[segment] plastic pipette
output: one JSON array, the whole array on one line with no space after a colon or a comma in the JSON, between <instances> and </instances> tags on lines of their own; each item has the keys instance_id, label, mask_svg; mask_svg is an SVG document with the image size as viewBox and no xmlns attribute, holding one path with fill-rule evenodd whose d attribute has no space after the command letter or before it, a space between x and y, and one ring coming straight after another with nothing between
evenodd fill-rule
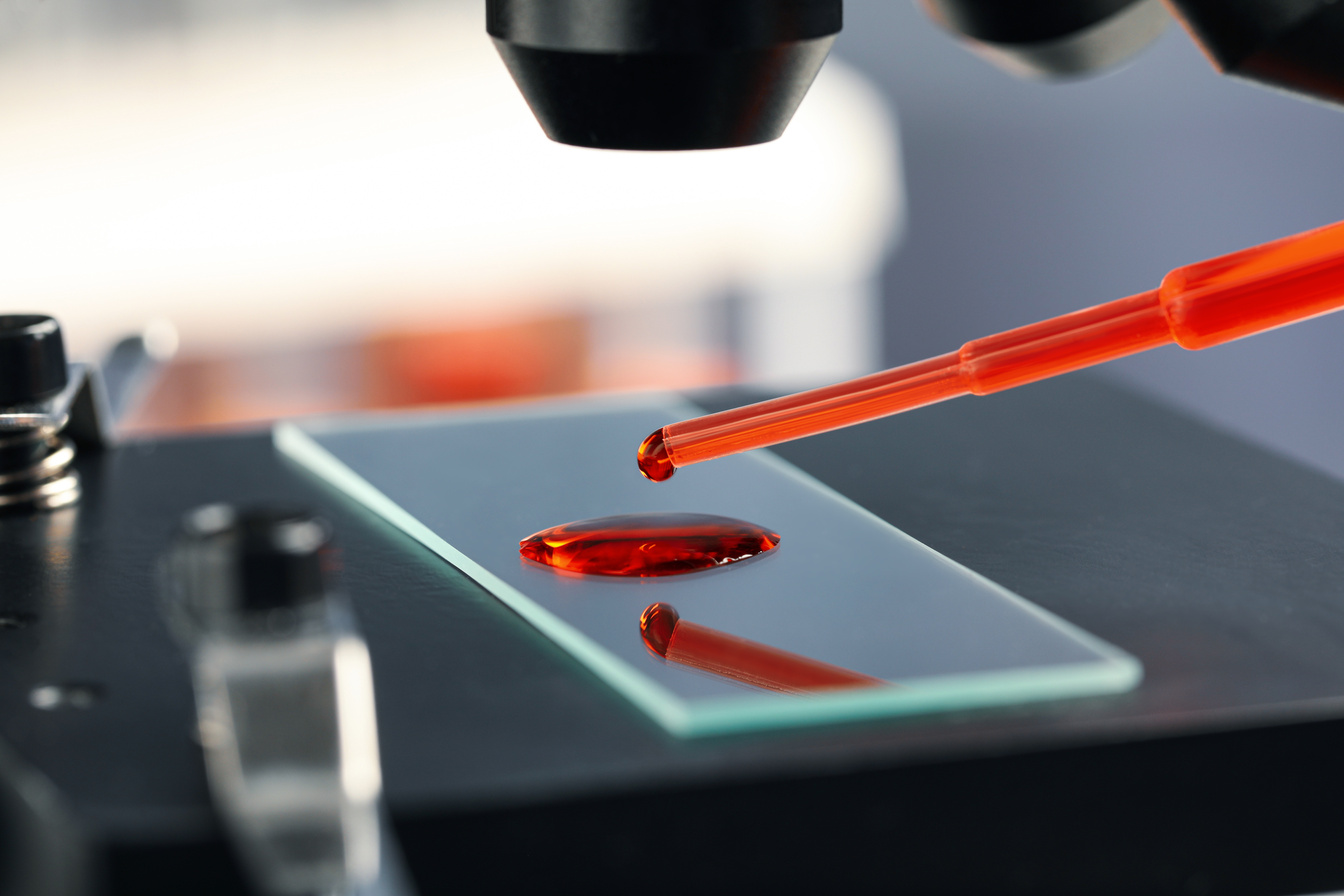
<instances>
[{"instance_id":1,"label":"plastic pipette","mask_svg":"<svg viewBox=\"0 0 1344 896\"><path fill-rule=\"evenodd\" d=\"M967 394L986 395L1172 343L1195 351L1344 308L1344 221L1171 271L1159 288L966 343L960 350L845 382L664 426L648 437L638 450L640 472L653 481L665 481L680 467L849 426Z\"/></svg>"}]
</instances>

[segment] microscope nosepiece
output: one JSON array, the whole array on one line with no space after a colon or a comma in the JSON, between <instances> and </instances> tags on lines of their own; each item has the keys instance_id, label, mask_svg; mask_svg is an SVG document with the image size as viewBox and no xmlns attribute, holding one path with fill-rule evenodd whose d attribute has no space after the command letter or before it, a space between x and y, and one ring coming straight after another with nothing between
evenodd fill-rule
<instances>
[{"instance_id":1,"label":"microscope nosepiece","mask_svg":"<svg viewBox=\"0 0 1344 896\"><path fill-rule=\"evenodd\" d=\"M823 63L842 25L842 0L487 0L487 28L508 68L547 135L558 142L593 148L640 150L686 150L724 148L762 143L780 137Z\"/></svg>"}]
</instances>

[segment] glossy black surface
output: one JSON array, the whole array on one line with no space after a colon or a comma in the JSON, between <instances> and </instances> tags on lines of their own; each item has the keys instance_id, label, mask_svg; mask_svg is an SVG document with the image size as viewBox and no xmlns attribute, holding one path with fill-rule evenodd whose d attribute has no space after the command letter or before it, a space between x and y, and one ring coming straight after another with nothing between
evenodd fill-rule
<instances>
[{"instance_id":1,"label":"glossy black surface","mask_svg":"<svg viewBox=\"0 0 1344 896\"><path fill-rule=\"evenodd\" d=\"M387 796L409 862L425 893L453 881L459 889L573 888L635 875L651 841L675 837L680 875L638 882L645 891L726 890L903 886L916 892L1320 892L1344 886L1336 856L1338 759L1344 736L1344 485L1247 445L1111 386L1077 375L984 399L966 399L782 447L779 453L929 545L1139 657L1148 675L1135 694L1021 710L684 744L662 733L526 624L434 556L278 461L264 435L165 440L79 459L88 494L76 515L0 520L0 611L19 622L0 630L0 735L55 782L92 831L108 841L112 892L181 892L184 873L196 892L235 892L208 807L186 667L156 607L155 564L183 511L209 501L301 503L330 519L343 550L344 581L373 655ZM104 698L85 710L37 711L27 700L34 685L72 680L100 685ZM700 403L721 408L754 397L735 393Z\"/></svg>"}]
</instances>

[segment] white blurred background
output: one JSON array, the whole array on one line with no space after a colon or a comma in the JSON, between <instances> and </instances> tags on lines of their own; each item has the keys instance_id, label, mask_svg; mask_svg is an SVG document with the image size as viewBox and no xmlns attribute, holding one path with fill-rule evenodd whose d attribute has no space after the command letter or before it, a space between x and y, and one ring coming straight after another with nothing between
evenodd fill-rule
<instances>
[{"instance_id":1,"label":"white blurred background","mask_svg":"<svg viewBox=\"0 0 1344 896\"><path fill-rule=\"evenodd\" d=\"M698 385L735 379L799 384L867 372L881 363L879 269L898 232L903 204L894 116L868 80L839 61L827 66L784 140L728 153L616 154L560 146L545 139L486 36L481 1L254 4L249 10L190 2L133 8L52 0L10 25L0 61L0 269L7 303L57 314L75 354L95 357L120 336L168 320L181 338L175 392L157 398L192 423L223 422L355 404L492 399L575 389Z\"/></svg>"},{"instance_id":2,"label":"white blurred background","mask_svg":"<svg viewBox=\"0 0 1344 896\"><path fill-rule=\"evenodd\" d=\"M483 33L482 0L10 0L0 3L0 283L8 307L58 312L78 354L94 358L119 336L165 318L177 327L182 351L135 425L167 430L339 407L490 400L586 389L697 385L741 379L789 384L840 377L949 350L971 338L1154 287L1169 268L1344 218L1344 112L1217 76L1178 27L1120 71L1066 85L1018 81L967 52L906 0L849 0L837 50L787 136L774 146L707 154L629 155L557 147L544 140ZM1196 354L1169 348L1107 366L1102 372L1318 467L1344 476L1343 314Z\"/></svg>"}]
</instances>

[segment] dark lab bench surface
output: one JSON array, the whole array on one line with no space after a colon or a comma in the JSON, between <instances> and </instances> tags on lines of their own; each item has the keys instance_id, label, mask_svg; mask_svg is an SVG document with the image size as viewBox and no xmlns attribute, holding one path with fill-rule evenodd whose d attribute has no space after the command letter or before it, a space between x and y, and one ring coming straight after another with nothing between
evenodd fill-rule
<instances>
[{"instance_id":1,"label":"dark lab bench surface","mask_svg":"<svg viewBox=\"0 0 1344 896\"><path fill-rule=\"evenodd\" d=\"M159 614L154 565L181 513L207 501L303 503L333 519L342 549L343 579L373 654L386 793L400 843L421 892L592 890L602 885L646 892L782 891L1295 893L1344 888L1344 772L1344 485L1089 376L1073 376L985 399L965 399L778 448L780 455L925 543L1141 659L1146 680L1130 695L929 718L682 742L668 735L486 593L429 552L273 454L266 433L155 440L80 459L87 495L74 519L0 519L0 610L23 623L0 631L0 736L53 781L103 849L103 866L112 894L239 892L238 878L209 808L186 663ZM87 709L43 713L28 704L31 688L53 680L95 683L105 698ZM695 397L706 408L728 407L757 396L727 390Z\"/></svg>"}]
</instances>

